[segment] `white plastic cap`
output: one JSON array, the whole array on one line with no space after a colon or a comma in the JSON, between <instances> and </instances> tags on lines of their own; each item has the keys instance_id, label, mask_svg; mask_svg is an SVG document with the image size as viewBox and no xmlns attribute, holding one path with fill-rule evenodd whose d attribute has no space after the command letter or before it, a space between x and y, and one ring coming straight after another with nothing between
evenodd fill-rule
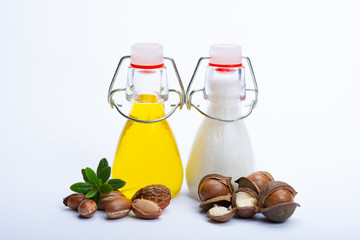
<instances>
[{"instance_id":1,"label":"white plastic cap","mask_svg":"<svg viewBox=\"0 0 360 240\"><path fill-rule=\"evenodd\" d=\"M163 56L163 48L161 44L155 43L138 43L131 46L131 64L143 66L154 66L163 64L164 57Z\"/></svg>"},{"instance_id":2,"label":"white plastic cap","mask_svg":"<svg viewBox=\"0 0 360 240\"><path fill-rule=\"evenodd\" d=\"M219 65L237 65L242 64L242 50L240 45L232 44L216 44L211 46L210 47L210 64Z\"/></svg>"}]
</instances>

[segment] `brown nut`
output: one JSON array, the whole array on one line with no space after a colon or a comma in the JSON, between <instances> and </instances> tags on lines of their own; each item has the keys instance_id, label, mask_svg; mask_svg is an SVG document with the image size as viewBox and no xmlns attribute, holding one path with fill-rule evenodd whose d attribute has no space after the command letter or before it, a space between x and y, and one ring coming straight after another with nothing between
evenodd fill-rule
<instances>
[{"instance_id":1,"label":"brown nut","mask_svg":"<svg viewBox=\"0 0 360 240\"><path fill-rule=\"evenodd\" d=\"M112 200L106 205L105 212L108 218L113 219L121 218L125 216L130 212L132 204L132 201L128 198L124 197L120 197Z\"/></svg>"},{"instance_id":2,"label":"brown nut","mask_svg":"<svg viewBox=\"0 0 360 240\"><path fill-rule=\"evenodd\" d=\"M229 194L223 196L219 196L214 198L209 199L200 203L199 207L200 207L205 210L209 210L211 208L215 205L222 206L228 208L231 204L231 200L232 196L229 192Z\"/></svg>"},{"instance_id":3,"label":"brown nut","mask_svg":"<svg viewBox=\"0 0 360 240\"><path fill-rule=\"evenodd\" d=\"M259 188L260 190L268 183L275 180L274 179L273 176L269 173L265 171L258 171L249 175L247 178L254 182Z\"/></svg>"},{"instance_id":4,"label":"brown nut","mask_svg":"<svg viewBox=\"0 0 360 240\"><path fill-rule=\"evenodd\" d=\"M121 192L115 191L110 192L112 193L107 194L103 194L101 195L101 199L98 209L101 210L105 210L107 204L111 201L117 198L121 197L125 197Z\"/></svg>"},{"instance_id":5,"label":"brown nut","mask_svg":"<svg viewBox=\"0 0 360 240\"><path fill-rule=\"evenodd\" d=\"M89 199L85 199L79 204L78 209L79 214L83 217L88 218L92 217L95 213L97 209L97 205L96 204L93 200Z\"/></svg>"},{"instance_id":6,"label":"brown nut","mask_svg":"<svg viewBox=\"0 0 360 240\"><path fill-rule=\"evenodd\" d=\"M274 179L271 174L265 171L258 171L251 174L247 177L241 177L234 182L238 183L238 184L239 189L241 187L250 188L254 190L258 195L260 191L267 183L274 181Z\"/></svg>"},{"instance_id":7,"label":"brown nut","mask_svg":"<svg viewBox=\"0 0 360 240\"><path fill-rule=\"evenodd\" d=\"M253 190L258 194L259 194L261 189L267 184L270 182L274 181L274 179L271 175L270 173L263 171L257 171L259 172L255 172L246 177L241 177L237 180L235 181L239 186L239 188L243 187L247 188L251 188Z\"/></svg>"},{"instance_id":8,"label":"brown nut","mask_svg":"<svg viewBox=\"0 0 360 240\"><path fill-rule=\"evenodd\" d=\"M81 193L74 193L76 194L72 194L63 199L63 203L66 207L67 206L72 209L77 210L80 203L82 201L85 199L85 195Z\"/></svg>"},{"instance_id":9,"label":"brown nut","mask_svg":"<svg viewBox=\"0 0 360 240\"><path fill-rule=\"evenodd\" d=\"M201 201L205 201L219 196L223 196L228 194L232 194L234 189L231 183L231 177L227 177L217 174L211 174L204 176L201 180L198 189L198 194Z\"/></svg>"},{"instance_id":10,"label":"brown nut","mask_svg":"<svg viewBox=\"0 0 360 240\"><path fill-rule=\"evenodd\" d=\"M259 195L259 202L260 212L267 218L272 221L277 222L281 222L286 220L291 217L297 207L300 206L299 204L294 202L294 198L297 193L291 186L284 182L279 181L271 182L264 186Z\"/></svg>"},{"instance_id":11,"label":"brown nut","mask_svg":"<svg viewBox=\"0 0 360 240\"><path fill-rule=\"evenodd\" d=\"M238 216L242 218L249 218L253 216L259 211L257 198L258 196L255 191L249 188L238 188L234 193L232 199L232 208L236 210L235 211Z\"/></svg>"},{"instance_id":12,"label":"brown nut","mask_svg":"<svg viewBox=\"0 0 360 240\"><path fill-rule=\"evenodd\" d=\"M157 203L150 200L144 199L138 198L140 199L135 199L132 204L132 210L136 216L137 216L144 219L153 219L157 218L162 214L162 210L160 207Z\"/></svg>"},{"instance_id":13,"label":"brown nut","mask_svg":"<svg viewBox=\"0 0 360 240\"><path fill-rule=\"evenodd\" d=\"M228 208L222 206L214 205L214 207L210 208L207 213L208 216L212 219L218 222L225 222L231 219L235 214L235 213L234 209L229 210Z\"/></svg>"},{"instance_id":14,"label":"brown nut","mask_svg":"<svg viewBox=\"0 0 360 240\"><path fill-rule=\"evenodd\" d=\"M282 203L294 202L294 197L292 193L290 191L282 189L278 189L267 196L266 200L264 201L263 206L265 208L271 207Z\"/></svg>"},{"instance_id":15,"label":"brown nut","mask_svg":"<svg viewBox=\"0 0 360 240\"><path fill-rule=\"evenodd\" d=\"M146 199L154 202L158 204L162 210L166 208L170 203L171 197L170 189L163 185L158 184L156 185L149 185L145 187L140 189L136 192L132 198L133 203L136 199Z\"/></svg>"}]
</instances>

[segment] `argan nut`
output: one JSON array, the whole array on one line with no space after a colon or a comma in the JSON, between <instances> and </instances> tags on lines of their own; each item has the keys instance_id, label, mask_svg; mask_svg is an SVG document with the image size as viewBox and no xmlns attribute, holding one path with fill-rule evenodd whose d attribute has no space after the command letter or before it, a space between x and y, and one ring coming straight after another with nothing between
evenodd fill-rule
<instances>
[{"instance_id":1,"label":"argan nut","mask_svg":"<svg viewBox=\"0 0 360 240\"><path fill-rule=\"evenodd\" d=\"M79 214L83 217L88 218L92 217L95 213L97 209L97 205L96 204L93 200L89 199L85 199L79 204L78 209Z\"/></svg>"},{"instance_id":2,"label":"argan nut","mask_svg":"<svg viewBox=\"0 0 360 240\"><path fill-rule=\"evenodd\" d=\"M198 194L201 201L205 201L219 196L223 196L228 194L232 194L234 189L231 183L231 177L227 177L217 174L211 174L204 176L201 180L198 187Z\"/></svg>"},{"instance_id":3,"label":"argan nut","mask_svg":"<svg viewBox=\"0 0 360 240\"><path fill-rule=\"evenodd\" d=\"M300 206L299 204L294 202L294 198L297 193L291 186L284 182L279 181L275 181L269 183L263 187L259 195L259 202L260 212L267 218L272 221L277 222L282 222L286 220L291 217L297 207Z\"/></svg>"},{"instance_id":4,"label":"argan nut","mask_svg":"<svg viewBox=\"0 0 360 240\"><path fill-rule=\"evenodd\" d=\"M162 210L166 208L170 203L171 198L171 194L169 188L164 185L157 184L155 185L149 185L145 187L140 189L136 192L132 198L133 203L136 199L146 199L154 202L158 204Z\"/></svg>"},{"instance_id":5,"label":"argan nut","mask_svg":"<svg viewBox=\"0 0 360 240\"><path fill-rule=\"evenodd\" d=\"M72 209L77 210L80 203L82 201L85 199L85 195L81 193L74 193L76 194L72 194L63 199L63 203L66 207L67 206Z\"/></svg>"},{"instance_id":6,"label":"argan nut","mask_svg":"<svg viewBox=\"0 0 360 240\"><path fill-rule=\"evenodd\" d=\"M214 198L209 199L200 203L201 204L198 206L207 211L215 205L222 206L228 208L231 204L232 195L230 193L228 194L223 196L219 196Z\"/></svg>"},{"instance_id":7,"label":"argan nut","mask_svg":"<svg viewBox=\"0 0 360 240\"><path fill-rule=\"evenodd\" d=\"M115 191L110 192L112 193L107 194L103 194L101 195L101 199L98 209L101 210L105 210L107 204L111 201L117 198L121 197L125 197L121 192Z\"/></svg>"},{"instance_id":8,"label":"argan nut","mask_svg":"<svg viewBox=\"0 0 360 240\"><path fill-rule=\"evenodd\" d=\"M236 210L235 211L238 216L242 218L249 218L253 216L259 211L257 198L258 196L255 191L249 188L238 188L234 193L232 199L232 208Z\"/></svg>"},{"instance_id":9,"label":"argan nut","mask_svg":"<svg viewBox=\"0 0 360 240\"><path fill-rule=\"evenodd\" d=\"M251 174L247 177L241 177L234 182L238 183L238 188L244 187L253 189L258 195L263 186L264 186L268 183L274 181L274 179L271 174L265 171L258 171Z\"/></svg>"},{"instance_id":10,"label":"argan nut","mask_svg":"<svg viewBox=\"0 0 360 240\"><path fill-rule=\"evenodd\" d=\"M106 214L109 219L114 219L121 218L125 216L130 212L132 204L132 202L129 198L123 197L118 197L120 198L116 198L108 202L106 206L105 211Z\"/></svg>"},{"instance_id":11,"label":"argan nut","mask_svg":"<svg viewBox=\"0 0 360 240\"><path fill-rule=\"evenodd\" d=\"M225 222L231 219L235 214L235 213L234 209L229 210L228 208L222 206L214 205L214 207L210 208L207 213L208 216L212 219L218 222Z\"/></svg>"},{"instance_id":12,"label":"argan nut","mask_svg":"<svg viewBox=\"0 0 360 240\"><path fill-rule=\"evenodd\" d=\"M139 199L135 199L132 204L132 210L137 217L144 219L153 219L157 218L162 214L162 210L158 204L157 203L150 200L138 198Z\"/></svg>"}]
</instances>

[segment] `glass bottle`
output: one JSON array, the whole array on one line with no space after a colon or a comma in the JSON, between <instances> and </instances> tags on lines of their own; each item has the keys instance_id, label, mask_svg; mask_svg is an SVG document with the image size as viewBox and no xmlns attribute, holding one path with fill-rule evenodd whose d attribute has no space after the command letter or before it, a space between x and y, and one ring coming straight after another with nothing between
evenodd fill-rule
<instances>
[{"instance_id":1,"label":"glass bottle","mask_svg":"<svg viewBox=\"0 0 360 240\"><path fill-rule=\"evenodd\" d=\"M199 109L205 116L199 128L192 147L186 170L186 179L190 194L194 197L198 197L198 185L200 181L205 175L214 173L232 177L233 181L242 176L246 176L255 170L255 161L250 138L244 123L243 102L246 98L245 75L245 69L242 64L241 46L228 44L218 44L210 47L210 61L208 67L207 65L203 94L207 104L206 114ZM251 111L254 106L254 101L252 104ZM191 105L197 108L196 105L192 105L190 100ZM250 114L249 111L246 116Z\"/></svg>"},{"instance_id":2,"label":"glass bottle","mask_svg":"<svg viewBox=\"0 0 360 240\"><path fill-rule=\"evenodd\" d=\"M141 43L132 45L126 90L126 98L131 104L131 110L119 140L112 169L112 177L123 179L127 183L121 190L127 197L131 198L137 190L148 185L155 184L162 184L166 186L170 189L172 197L175 197L180 190L183 178L183 169L178 148L172 131L166 119L165 107L164 102L168 100L169 89L166 69L164 64L163 50L161 44L151 43Z\"/></svg>"}]
</instances>

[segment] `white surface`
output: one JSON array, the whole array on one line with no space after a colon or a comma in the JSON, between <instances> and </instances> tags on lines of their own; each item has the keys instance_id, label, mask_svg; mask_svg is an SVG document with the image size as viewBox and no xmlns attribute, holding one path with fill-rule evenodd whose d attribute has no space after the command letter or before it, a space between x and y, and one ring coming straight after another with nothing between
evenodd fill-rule
<instances>
[{"instance_id":1,"label":"white surface","mask_svg":"<svg viewBox=\"0 0 360 240\"><path fill-rule=\"evenodd\" d=\"M358 2L354 1L101 1L17 1L0 1L0 124L1 198L0 239L118 239L246 239L359 239L358 217L360 212L356 204L360 196L358 191L360 118L359 109L360 70L359 65L360 46ZM302 205L290 220L282 224L266 223L261 216L248 220L233 219L225 224L211 224L205 214L199 214L198 203L187 196L186 184L159 220L143 221L132 217L108 222L102 212L87 220L78 218L76 213L62 206L62 198L70 193L69 185L81 180L80 169L87 166L94 167L103 156L111 161L120 132L125 121L106 102L108 87L119 58L128 54L131 44L146 41L159 42L164 45L165 55L175 59L186 87L198 58L207 55L210 44L218 43L237 43L242 45L244 56L251 56L260 89L259 103L253 114L246 121L260 169L270 171L275 178L290 183L299 193L295 200ZM202 117L194 110L184 110L178 112L170 119L185 167L193 139Z\"/></svg>"}]
</instances>

